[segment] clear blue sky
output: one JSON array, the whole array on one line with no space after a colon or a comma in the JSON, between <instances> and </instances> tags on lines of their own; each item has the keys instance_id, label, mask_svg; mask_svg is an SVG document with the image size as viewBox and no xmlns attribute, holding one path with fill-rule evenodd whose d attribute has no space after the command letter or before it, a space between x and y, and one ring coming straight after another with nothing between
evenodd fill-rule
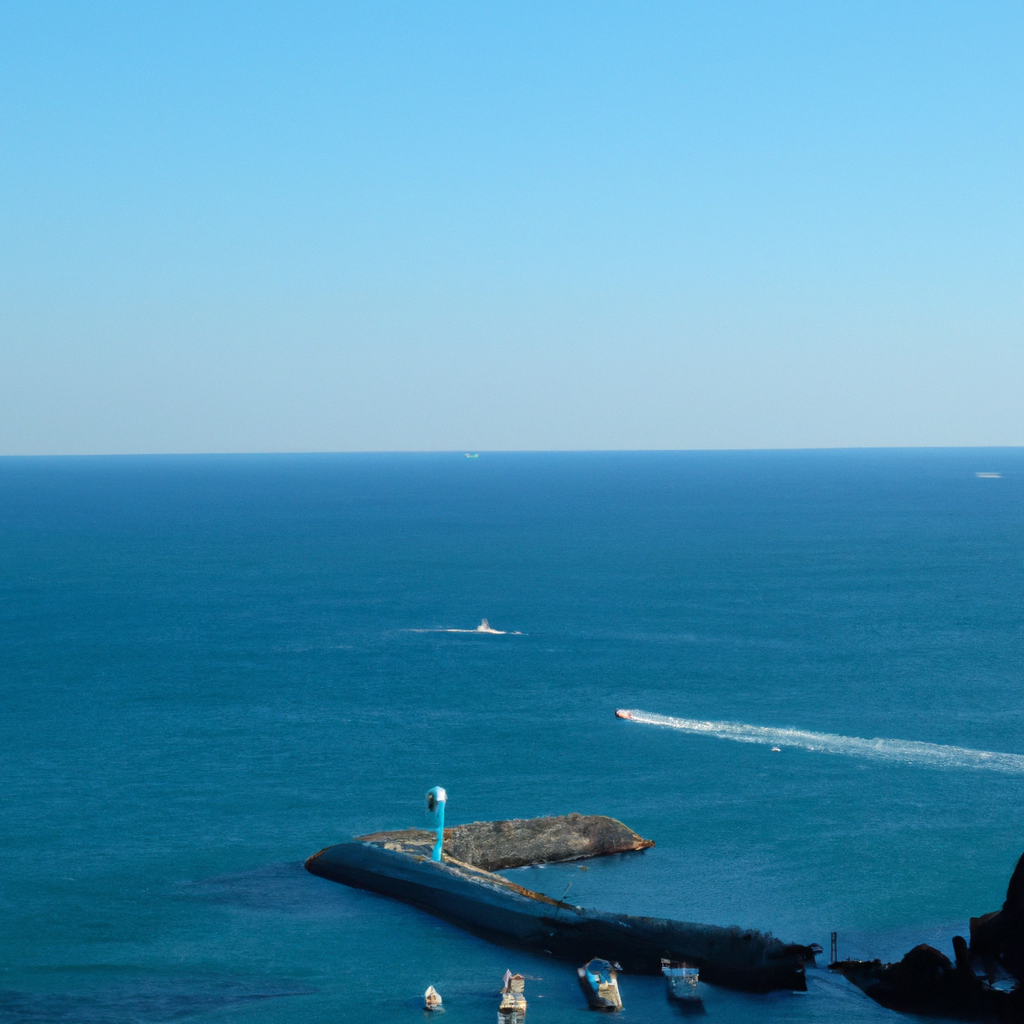
<instances>
[{"instance_id":1,"label":"clear blue sky","mask_svg":"<svg viewBox=\"0 0 1024 1024\"><path fill-rule=\"evenodd\" d=\"M21 0L0 7L0 454L431 449L693 448L1024 444L1024 4L1014 3L411 3L50 3Z\"/></svg>"}]
</instances>

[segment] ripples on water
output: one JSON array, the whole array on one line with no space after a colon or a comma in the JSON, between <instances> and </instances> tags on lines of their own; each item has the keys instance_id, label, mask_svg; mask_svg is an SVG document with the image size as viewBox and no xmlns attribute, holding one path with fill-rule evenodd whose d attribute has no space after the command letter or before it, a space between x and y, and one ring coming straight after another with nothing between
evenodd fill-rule
<instances>
[{"instance_id":1,"label":"ripples on water","mask_svg":"<svg viewBox=\"0 0 1024 1024\"><path fill-rule=\"evenodd\" d=\"M0 890L0 1019L11 1023L203 1020L262 1022L421 1021L421 993L433 983L445 998L447 1024L493 1019L505 967L526 973L532 1024L578 1021L584 1011L572 968L489 945L409 908L309 876L300 864L320 847L374 830L422 824L422 796L432 784L447 787L449 822L567 812L611 813L658 843L646 853L514 873L520 883L593 907L771 929L786 940L827 943L838 930L841 955L898 956L920 940L945 948L971 915L998 908L1024 839L1021 573L1024 569L1024 459L1018 450L902 452L343 456L0 460L0 707L4 877ZM708 1016L723 1021L883 1021L891 1017L839 979L812 971L808 996L750 997L708 988ZM625 1020L674 1020L659 979L624 977ZM615 707L654 708L666 728L641 728L613 717ZM516 637L476 633L483 617Z\"/></svg>"}]
</instances>

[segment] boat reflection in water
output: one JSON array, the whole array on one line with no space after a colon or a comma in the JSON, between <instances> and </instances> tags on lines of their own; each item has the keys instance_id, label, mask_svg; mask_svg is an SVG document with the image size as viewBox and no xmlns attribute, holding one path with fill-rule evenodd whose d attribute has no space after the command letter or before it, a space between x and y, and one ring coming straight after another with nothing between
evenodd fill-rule
<instances>
[{"instance_id":1,"label":"boat reflection in water","mask_svg":"<svg viewBox=\"0 0 1024 1024\"><path fill-rule=\"evenodd\" d=\"M666 979L668 998L686 1012L697 1013L706 1013L699 990L699 970L685 963L662 959L662 973Z\"/></svg>"},{"instance_id":2,"label":"boat reflection in water","mask_svg":"<svg viewBox=\"0 0 1024 1024\"><path fill-rule=\"evenodd\" d=\"M578 980L590 1009L608 1012L614 1012L622 1009L622 1003L617 981L617 971L622 968L603 959L592 959L589 963L577 970Z\"/></svg>"},{"instance_id":3,"label":"boat reflection in water","mask_svg":"<svg viewBox=\"0 0 1024 1024\"><path fill-rule=\"evenodd\" d=\"M500 1002L497 1018L498 1024L524 1024L527 1007L527 1002L524 992L525 978L520 974L512 974L508 969L504 976Z\"/></svg>"}]
</instances>

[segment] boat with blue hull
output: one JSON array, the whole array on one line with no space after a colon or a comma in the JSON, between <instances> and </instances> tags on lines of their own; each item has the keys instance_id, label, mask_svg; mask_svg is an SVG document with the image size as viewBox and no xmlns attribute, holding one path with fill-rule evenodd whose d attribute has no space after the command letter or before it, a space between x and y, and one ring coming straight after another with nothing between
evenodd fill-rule
<instances>
[{"instance_id":1,"label":"boat with blue hull","mask_svg":"<svg viewBox=\"0 0 1024 1024\"><path fill-rule=\"evenodd\" d=\"M622 1009L621 995L618 988L617 973L620 965L610 963L605 960L596 958L577 970L578 981L589 1009L607 1012L615 1012Z\"/></svg>"},{"instance_id":2,"label":"boat with blue hull","mask_svg":"<svg viewBox=\"0 0 1024 1024\"><path fill-rule=\"evenodd\" d=\"M784 943L771 935L749 930L603 912L582 908L518 886L502 876L446 857L439 860L361 841L333 845L311 856L304 865L313 875L388 896L441 918L489 941L577 963L592 957L594 951L619 962L627 973L660 975L663 959L686 962L698 967L703 981L745 991L806 990L805 966L814 964L815 947Z\"/></svg>"}]
</instances>

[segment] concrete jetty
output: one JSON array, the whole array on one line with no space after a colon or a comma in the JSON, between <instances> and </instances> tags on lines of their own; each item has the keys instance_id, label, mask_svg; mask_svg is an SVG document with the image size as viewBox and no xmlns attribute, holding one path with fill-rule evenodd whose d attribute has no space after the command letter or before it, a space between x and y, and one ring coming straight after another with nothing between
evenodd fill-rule
<instances>
[{"instance_id":1,"label":"concrete jetty","mask_svg":"<svg viewBox=\"0 0 1024 1024\"><path fill-rule=\"evenodd\" d=\"M525 888L479 865L485 863L504 868L562 861L653 846L616 820L571 815L560 818L484 823L454 827L452 848L445 828L444 854L439 862L430 857L435 834L421 830L377 833L319 851L306 861L306 869L320 877L394 898L448 921L490 941L579 964L597 955L619 962L627 972L660 975L663 960L684 961L699 968L702 981L747 991L806 990L805 967L813 964L816 947L786 943L770 935L753 930L601 912L580 907ZM456 849L479 863L465 862L452 855ZM522 847L515 846L515 836L523 840Z\"/></svg>"}]
</instances>

